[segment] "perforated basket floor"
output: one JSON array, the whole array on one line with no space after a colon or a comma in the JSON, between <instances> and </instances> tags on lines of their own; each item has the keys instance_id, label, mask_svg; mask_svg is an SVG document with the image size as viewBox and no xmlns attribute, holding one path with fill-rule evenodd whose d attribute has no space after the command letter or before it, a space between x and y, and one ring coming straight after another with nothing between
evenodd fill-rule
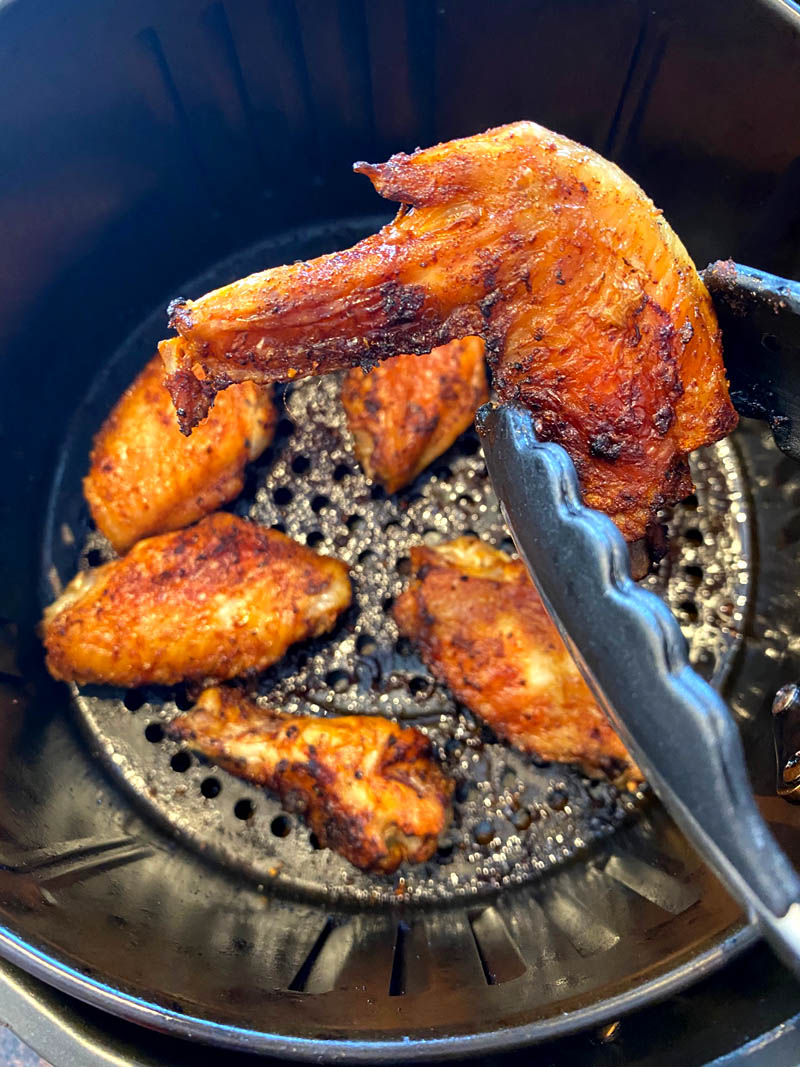
<instances>
[{"instance_id":1,"label":"perforated basket floor","mask_svg":"<svg viewBox=\"0 0 800 1067\"><path fill-rule=\"evenodd\" d=\"M621 793L606 781L590 781L573 768L534 760L501 743L431 677L407 640L398 636L389 608L408 580L411 545L440 542L470 532L507 551L514 551L490 486L476 433L469 431L410 486L390 498L359 471L339 399L339 375L303 381L279 393L284 412L273 444L250 470L243 495L230 506L236 513L281 530L318 551L339 556L351 566L355 603L330 636L297 647L250 687L261 702L294 712L382 714L413 722L431 737L438 755L457 782L453 819L433 860L384 878L362 874L333 852L320 849L299 818L282 813L277 799L203 762L164 735L163 725L189 704L185 692L149 689L124 692L98 687L74 688L75 706L95 752L145 810L194 848L265 886L342 903L395 904L399 901L445 901L494 892L506 885L522 883L589 851L635 814L644 794ZM698 669L719 684L730 667L749 589L749 542L741 472L734 448L725 441L693 458L696 494L666 516L671 551L645 583L666 598L680 620ZM91 435L122 389L151 354L137 334L100 379L74 424L50 522L49 581L56 587L80 567L94 566L111 556L103 537L88 529L86 512L68 491L85 472ZM192 291L203 291L275 258L302 254L303 236L295 248L262 248L200 280ZM332 235L344 245L347 232Z\"/></svg>"}]
</instances>

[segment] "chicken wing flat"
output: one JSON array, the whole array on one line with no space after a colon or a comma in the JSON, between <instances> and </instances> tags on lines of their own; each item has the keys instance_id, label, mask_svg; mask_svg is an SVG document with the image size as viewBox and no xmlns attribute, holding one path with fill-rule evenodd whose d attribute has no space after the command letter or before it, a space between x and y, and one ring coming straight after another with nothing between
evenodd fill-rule
<instances>
[{"instance_id":1,"label":"chicken wing flat","mask_svg":"<svg viewBox=\"0 0 800 1067\"><path fill-rule=\"evenodd\" d=\"M171 398L163 384L163 364L157 353L119 400L95 438L88 475L84 480L84 493L96 525L120 554L141 538L187 526L239 495L243 487L245 465L259 456L272 439L277 418L270 387L247 382L225 390L207 419L189 439L179 432Z\"/></svg>"},{"instance_id":2,"label":"chicken wing flat","mask_svg":"<svg viewBox=\"0 0 800 1067\"><path fill-rule=\"evenodd\" d=\"M407 354L393 357L367 374L359 368L351 369L344 378L341 396L359 462L369 477L381 483L391 494L410 482L435 459L442 454L471 423L478 407L488 400L483 341L473 336L442 346L423 357Z\"/></svg>"},{"instance_id":3,"label":"chicken wing flat","mask_svg":"<svg viewBox=\"0 0 800 1067\"><path fill-rule=\"evenodd\" d=\"M65 681L136 686L150 683L169 685L185 680L225 679L265 668L280 659L292 643L327 632L350 602L351 592L346 565L339 560L319 555L278 532L260 527L226 513L217 513L186 529L139 541L124 558L78 574L44 615L43 634L50 674Z\"/></svg>"},{"instance_id":4,"label":"chicken wing flat","mask_svg":"<svg viewBox=\"0 0 800 1067\"><path fill-rule=\"evenodd\" d=\"M449 819L452 784L434 760L427 738L417 728L401 727L379 716L347 716L332 718L291 715L264 709L231 688L210 688L202 693L195 707L172 722L167 731L230 772L276 792L287 809L303 815L323 846L336 850L361 869L385 873L393 872L402 861L420 862L430 858Z\"/></svg>"},{"instance_id":5,"label":"chicken wing flat","mask_svg":"<svg viewBox=\"0 0 800 1067\"><path fill-rule=\"evenodd\" d=\"M500 399L524 404L536 414L540 436L564 444L576 465L587 504L610 514L629 541L642 538L657 508L690 492L686 454L727 434L736 423L722 364L720 335L710 297L683 245L645 193L619 168L587 148L530 122L521 122L372 165L356 164L382 195L403 205L394 221L346 251L258 273L193 301L173 301L170 320L183 342L162 347L169 388L185 431L204 417L216 392L233 382L286 380L359 364L366 368L398 353L423 353L456 337L483 336Z\"/></svg>"},{"instance_id":6,"label":"chicken wing flat","mask_svg":"<svg viewBox=\"0 0 800 1067\"><path fill-rule=\"evenodd\" d=\"M461 701L514 747L548 760L577 764L592 775L599 771L615 777L626 767L638 776L623 745L596 704L543 605L521 561L515 560L472 537L462 537L446 545L411 548L413 583L395 602L393 614L401 632L417 644L424 661Z\"/></svg>"}]
</instances>

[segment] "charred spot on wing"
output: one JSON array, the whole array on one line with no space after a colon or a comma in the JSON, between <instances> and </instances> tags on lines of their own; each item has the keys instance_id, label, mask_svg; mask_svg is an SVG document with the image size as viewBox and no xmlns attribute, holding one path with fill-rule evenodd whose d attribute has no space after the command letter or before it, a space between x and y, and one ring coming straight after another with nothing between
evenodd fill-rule
<instances>
[{"instance_id":1,"label":"charred spot on wing","mask_svg":"<svg viewBox=\"0 0 800 1067\"><path fill-rule=\"evenodd\" d=\"M380 286L381 307L386 321L386 326L400 325L414 322L425 303L426 293L424 287L415 285L404 285L395 281L389 281Z\"/></svg>"},{"instance_id":2,"label":"charred spot on wing","mask_svg":"<svg viewBox=\"0 0 800 1067\"><path fill-rule=\"evenodd\" d=\"M619 457L622 450L622 443L614 439L610 433L606 432L602 432L590 438L589 443L590 454L595 457L612 462L616 461Z\"/></svg>"},{"instance_id":3,"label":"charred spot on wing","mask_svg":"<svg viewBox=\"0 0 800 1067\"><path fill-rule=\"evenodd\" d=\"M167 305L167 315L170 328L181 330L181 328L188 330L192 328L193 324L191 313L187 306L189 302L187 298L181 297L176 297Z\"/></svg>"},{"instance_id":4,"label":"charred spot on wing","mask_svg":"<svg viewBox=\"0 0 800 1067\"><path fill-rule=\"evenodd\" d=\"M673 407L669 405L665 404L657 411L653 417L653 423L657 431L661 436L665 435L676 420L676 415Z\"/></svg>"}]
</instances>

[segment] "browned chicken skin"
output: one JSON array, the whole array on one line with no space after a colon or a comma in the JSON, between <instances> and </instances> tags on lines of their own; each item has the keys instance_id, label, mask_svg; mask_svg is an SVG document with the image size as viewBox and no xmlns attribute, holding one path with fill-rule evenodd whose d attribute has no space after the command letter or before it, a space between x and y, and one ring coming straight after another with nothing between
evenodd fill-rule
<instances>
[{"instance_id":1,"label":"browned chicken skin","mask_svg":"<svg viewBox=\"0 0 800 1067\"><path fill-rule=\"evenodd\" d=\"M95 524L120 554L141 538L187 526L237 496L243 488L245 464L257 458L271 441L277 417L269 387L247 382L228 389L219 398L207 420L188 439L179 432L170 395L163 385L163 364L157 353L116 404L95 438L89 472L84 481L84 491Z\"/></svg>"},{"instance_id":2,"label":"browned chicken skin","mask_svg":"<svg viewBox=\"0 0 800 1067\"><path fill-rule=\"evenodd\" d=\"M415 728L401 727L379 716L347 716L332 718L290 715L262 708L234 689L212 688L203 692L194 708L173 721L167 731L234 774L277 792L285 808L303 815L323 846L331 847L361 869L390 874L405 860L420 862L430 858L449 819L452 784L433 759L427 738Z\"/></svg>"},{"instance_id":3,"label":"browned chicken skin","mask_svg":"<svg viewBox=\"0 0 800 1067\"><path fill-rule=\"evenodd\" d=\"M190 528L139 541L124 558L78 574L44 615L43 634L49 671L55 678L68 681L135 686L151 683L169 685L185 680L226 679L265 668L279 659L292 643L327 632L350 602L351 590L344 562L320 555L282 535L226 513L217 513Z\"/></svg>"},{"instance_id":4,"label":"browned chicken skin","mask_svg":"<svg viewBox=\"0 0 800 1067\"><path fill-rule=\"evenodd\" d=\"M590 773L602 772L614 776L627 767L629 777L640 778L623 745L596 704L543 605L521 561L513 559L473 537L463 537L445 545L411 548L413 581L394 605L393 613L401 632L418 644L423 660L460 700L513 746L546 759L579 765Z\"/></svg>"},{"instance_id":5,"label":"browned chicken skin","mask_svg":"<svg viewBox=\"0 0 800 1067\"><path fill-rule=\"evenodd\" d=\"M390 159L383 165L357 164L381 195L404 205L393 222L347 251L253 275L195 300L171 305L171 323L183 340L178 344L161 343L167 381L185 432L205 416L216 392L239 380L273 382L359 365L368 368L397 353L423 353L456 337L483 336L500 399L523 403L536 414L540 435L565 445L577 467L587 504L610 513L628 540L642 538L658 506L679 499L691 490L686 454L727 434L736 423L724 373L719 332L711 300L682 244L644 192L616 166L585 147L528 121Z\"/></svg>"},{"instance_id":6,"label":"browned chicken skin","mask_svg":"<svg viewBox=\"0 0 800 1067\"><path fill-rule=\"evenodd\" d=\"M358 460L368 476L380 482L390 494L405 486L447 449L472 422L477 408L488 400L483 341L474 337L452 342L422 357L406 354L389 359L367 374L359 368L352 368L344 378L341 395Z\"/></svg>"}]
</instances>

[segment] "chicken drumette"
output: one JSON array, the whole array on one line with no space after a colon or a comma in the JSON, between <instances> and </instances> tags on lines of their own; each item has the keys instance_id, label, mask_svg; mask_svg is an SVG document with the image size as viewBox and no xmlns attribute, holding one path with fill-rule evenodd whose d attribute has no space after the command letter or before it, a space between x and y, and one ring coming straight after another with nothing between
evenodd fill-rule
<instances>
[{"instance_id":1,"label":"chicken drumette","mask_svg":"<svg viewBox=\"0 0 800 1067\"><path fill-rule=\"evenodd\" d=\"M513 559L473 537L463 537L445 545L411 548L413 580L394 605L394 616L401 632L417 644L424 661L461 702L486 721L499 736L521 750L546 759L579 765L590 773L602 772L616 778L624 769L630 778L640 777L626 750L595 701L551 621L521 561Z\"/></svg>"},{"instance_id":2,"label":"chicken drumette","mask_svg":"<svg viewBox=\"0 0 800 1067\"><path fill-rule=\"evenodd\" d=\"M477 408L488 399L483 342L474 336L435 349L423 358L408 353L389 359L367 374L357 367L347 372L342 385L342 401L355 445L356 456L365 472L392 493L406 485L447 449L472 422Z\"/></svg>"},{"instance_id":3,"label":"chicken drumette","mask_svg":"<svg viewBox=\"0 0 800 1067\"><path fill-rule=\"evenodd\" d=\"M263 528L227 513L217 513L190 528L139 541L124 558L79 573L44 614L43 633L49 672L60 680L135 686L151 683L170 685L184 680L225 679L265 668L280 659L292 643L327 632L350 602L351 590L344 562L318 554L274 530Z\"/></svg>"},{"instance_id":4,"label":"chicken drumette","mask_svg":"<svg viewBox=\"0 0 800 1067\"><path fill-rule=\"evenodd\" d=\"M220 396L207 420L188 439L179 432L170 396L163 384L163 363L157 354L120 398L95 438L89 472L84 481L84 491L95 524L120 554L141 538L187 526L218 508L243 490L245 464L257 458L271 441L277 416L269 387L248 382L232 387Z\"/></svg>"},{"instance_id":5,"label":"chicken drumette","mask_svg":"<svg viewBox=\"0 0 800 1067\"><path fill-rule=\"evenodd\" d=\"M262 708L235 689L211 688L202 693L195 707L172 722L167 732L234 774L278 793L286 809L303 815L323 846L331 847L361 869L389 874L403 861L418 862L430 858L449 819L452 784L434 760L427 738L416 728L402 727L380 716L346 716L330 718L286 714Z\"/></svg>"}]
</instances>

